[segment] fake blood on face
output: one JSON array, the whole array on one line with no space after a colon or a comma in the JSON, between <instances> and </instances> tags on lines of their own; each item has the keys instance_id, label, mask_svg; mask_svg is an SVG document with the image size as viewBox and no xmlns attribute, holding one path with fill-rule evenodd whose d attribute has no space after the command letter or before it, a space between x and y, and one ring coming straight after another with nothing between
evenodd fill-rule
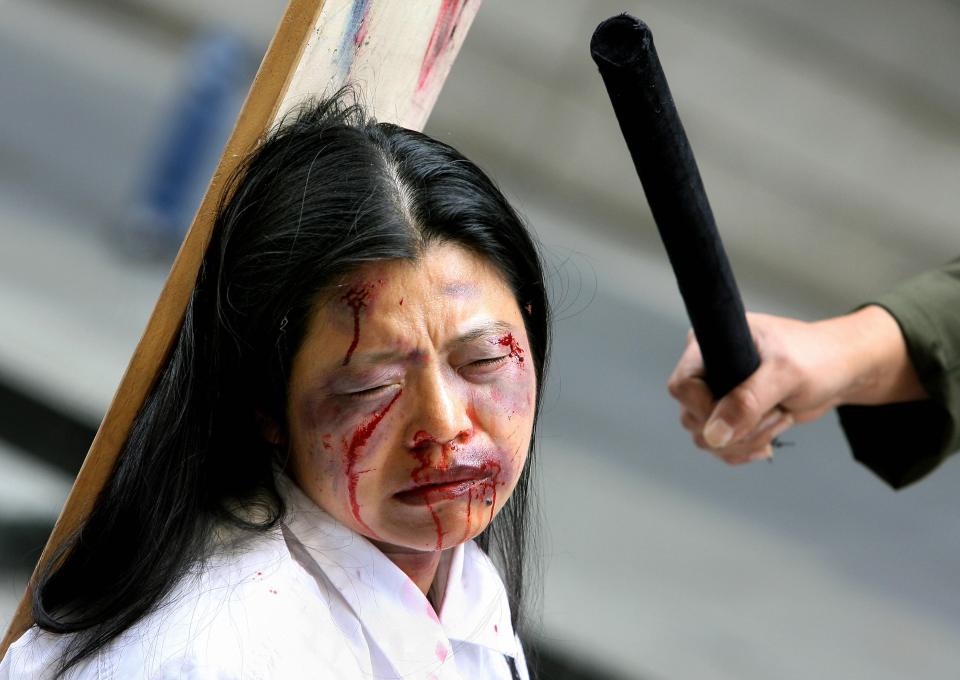
<instances>
[{"instance_id":1,"label":"fake blood on face","mask_svg":"<svg viewBox=\"0 0 960 680\"><path fill-rule=\"evenodd\" d=\"M464 542L470 538L473 501L478 498L490 503L492 519L496 501L496 486L500 482L501 464L492 460L485 460L478 466L472 466L464 478L455 477L450 481L431 482L430 471L449 471L455 453L463 446L455 441L441 444L426 431L418 431L413 437L413 446L409 451L419 464L410 473L411 480L419 486L401 494L404 503L423 504L430 513L436 528L437 538L435 550L443 550L443 538L445 534L439 512L435 509L435 503L444 500L466 500ZM432 459L439 445L440 451L439 459L435 464ZM457 438L469 437L469 432L465 431Z\"/></svg>"},{"instance_id":2,"label":"fake blood on face","mask_svg":"<svg viewBox=\"0 0 960 680\"><path fill-rule=\"evenodd\" d=\"M402 394L400 389L387 405L367 422L357 427L347 448L345 456L346 462L346 473L348 481L349 498L352 512L355 518L374 538L378 535L366 523L361 517L359 504L356 495L360 472L356 471L356 466L360 450L364 447L379 424Z\"/></svg>"},{"instance_id":3,"label":"fake blood on face","mask_svg":"<svg viewBox=\"0 0 960 680\"><path fill-rule=\"evenodd\" d=\"M342 364L344 366L348 365L353 353L358 345L360 337L360 316L361 310L365 308L369 302L372 286L368 284L363 284L351 287L341 299L346 305L352 309L354 320L354 337L348 349Z\"/></svg>"},{"instance_id":4,"label":"fake blood on face","mask_svg":"<svg viewBox=\"0 0 960 680\"><path fill-rule=\"evenodd\" d=\"M509 348L509 357L514 358L518 365L522 365L524 363L524 359L523 355L524 351L511 333L509 333L498 340L499 345Z\"/></svg>"}]
</instances>

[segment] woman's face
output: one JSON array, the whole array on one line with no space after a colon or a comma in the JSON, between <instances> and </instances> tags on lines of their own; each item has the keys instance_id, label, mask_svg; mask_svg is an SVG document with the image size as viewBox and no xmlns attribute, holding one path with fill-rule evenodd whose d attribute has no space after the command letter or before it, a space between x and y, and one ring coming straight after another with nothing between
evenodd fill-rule
<instances>
[{"instance_id":1,"label":"woman's face","mask_svg":"<svg viewBox=\"0 0 960 680\"><path fill-rule=\"evenodd\" d=\"M315 312L292 368L287 417L291 454L291 474L302 490L330 515L379 544L423 551L446 549L479 534L508 499L523 468L532 434L536 380L520 309L509 287L490 263L457 245L432 245L417 262L392 261L368 264L349 276Z\"/></svg>"}]
</instances>

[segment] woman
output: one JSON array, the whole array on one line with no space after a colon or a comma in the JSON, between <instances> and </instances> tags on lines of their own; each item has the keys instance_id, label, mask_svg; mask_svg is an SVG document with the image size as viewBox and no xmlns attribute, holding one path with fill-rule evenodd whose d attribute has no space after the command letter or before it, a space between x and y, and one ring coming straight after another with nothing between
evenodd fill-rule
<instances>
[{"instance_id":1,"label":"woman","mask_svg":"<svg viewBox=\"0 0 960 680\"><path fill-rule=\"evenodd\" d=\"M243 164L228 192L175 348L136 421L111 479L85 525L66 548L63 561L40 578L32 605L36 626L14 644L0 666L0 677L126 678L498 678L527 677L522 651L514 633L522 617L533 437L549 344L548 309L539 254L520 219L484 173L454 150L417 132L369 121L341 96L305 108L274 132ZM495 548L505 573L505 586L485 552Z\"/></svg>"}]
</instances>

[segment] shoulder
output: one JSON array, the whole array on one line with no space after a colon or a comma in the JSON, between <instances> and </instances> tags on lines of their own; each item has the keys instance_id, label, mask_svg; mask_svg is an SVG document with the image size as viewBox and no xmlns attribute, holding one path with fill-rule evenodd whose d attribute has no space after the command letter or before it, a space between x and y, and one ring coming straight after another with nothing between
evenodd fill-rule
<instances>
[{"instance_id":1,"label":"shoulder","mask_svg":"<svg viewBox=\"0 0 960 680\"><path fill-rule=\"evenodd\" d=\"M281 670L293 657L305 662L304 653L317 647L309 642L309 631L329 617L325 594L291 557L281 532L279 528L267 533L248 535L224 544L199 568L186 575L164 604L112 643L111 655L132 663L117 674L118 678L134 677L137 667L155 668L159 677L208 678L261 678L281 677Z\"/></svg>"},{"instance_id":2,"label":"shoulder","mask_svg":"<svg viewBox=\"0 0 960 680\"><path fill-rule=\"evenodd\" d=\"M307 663L329 664L323 656L336 655L344 635L333 616L327 594L291 557L279 528L265 533L239 535L222 543L205 562L184 576L162 604L65 677L71 680L85 680L89 678L181 678L185 680L291 677L300 677ZM32 629L14 644L0 667L0 679L52 677L52 670L70 638Z\"/></svg>"}]
</instances>

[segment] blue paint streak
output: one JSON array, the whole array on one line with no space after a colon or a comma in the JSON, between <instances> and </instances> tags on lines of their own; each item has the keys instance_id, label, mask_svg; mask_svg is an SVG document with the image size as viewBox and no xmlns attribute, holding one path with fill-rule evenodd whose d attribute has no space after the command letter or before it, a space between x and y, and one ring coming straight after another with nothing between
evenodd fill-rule
<instances>
[{"instance_id":1,"label":"blue paint streak","mask_svg":"<svg viewBox=\"0 0 960 680\"><path fill-rule=\"evenodd\" d=\"M349 21L342 37L336 56L338 63L338 75L341 82L345 81L351 68L356 51L356 37L361 30L372 0L353 0Z\"/></svg>"}]
</instances>

